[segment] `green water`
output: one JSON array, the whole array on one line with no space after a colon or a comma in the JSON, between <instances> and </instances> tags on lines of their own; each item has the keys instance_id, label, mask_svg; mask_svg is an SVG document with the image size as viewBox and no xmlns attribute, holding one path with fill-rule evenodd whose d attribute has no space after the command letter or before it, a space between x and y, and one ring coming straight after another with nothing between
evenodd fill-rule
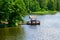
<instances>
[{"instance_id":1,"label":"green water","mask_svg":"<svg viewBox=\"0 0 60 40\"><path fill-rule=\"evenodd\" d=\"M0 40L24 40L24 29L20 27L18 28L0 28Z\"/></svg>"},{"instance_id":2,"label":"green water","mask_svg":"<svg viewBox=\"0 0 60 40\"><path fill-rule=\"evenodd\" d=\"M22 25L18 27L12 28L0 28L0 40L60 40L60 12L56 13L58 14L52 15L38 15L38 18L36 19L40 20L40 23L42 24L38 25ZM27 21L31 20L29 18L29 16L28 14L25 18L26 22Z\"/></svg>"}]
</instances>

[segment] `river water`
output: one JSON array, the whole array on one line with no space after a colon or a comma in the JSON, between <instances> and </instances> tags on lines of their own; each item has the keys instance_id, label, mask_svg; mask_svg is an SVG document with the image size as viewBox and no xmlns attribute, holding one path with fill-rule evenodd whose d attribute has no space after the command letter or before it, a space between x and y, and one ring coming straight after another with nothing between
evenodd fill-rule
<instances>
[{"instance_id":1,"label":"river water","mask_svg":"<svg viewBox=\"0 0 60 40\"><path fill-rule=\"evenodd\" d=\"M59 12L53 15L38 15L38 18L36 19L40 20L40 23L42 24L38 25L22 25L21 27L17 28L0 28L0 40L60 40L60 13ZM29 17L29 16L28 14L25 18L26 21L30 20Z\"/></svg>"}]
</instances>

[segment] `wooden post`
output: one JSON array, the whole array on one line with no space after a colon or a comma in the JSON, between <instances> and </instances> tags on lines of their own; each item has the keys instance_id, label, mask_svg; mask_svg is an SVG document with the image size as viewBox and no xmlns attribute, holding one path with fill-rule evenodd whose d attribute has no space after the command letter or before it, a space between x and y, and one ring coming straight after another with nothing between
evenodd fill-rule
<instances>
[{"instance_id":1,"label":"wooden post","mask_svg":"<svg viewBox=\"0 0 60 40\"><path fill-rule=\"evenodd\" d=\"M31 20L31 25L32 23L32 18Z\"/></svg>"}]
</instances>

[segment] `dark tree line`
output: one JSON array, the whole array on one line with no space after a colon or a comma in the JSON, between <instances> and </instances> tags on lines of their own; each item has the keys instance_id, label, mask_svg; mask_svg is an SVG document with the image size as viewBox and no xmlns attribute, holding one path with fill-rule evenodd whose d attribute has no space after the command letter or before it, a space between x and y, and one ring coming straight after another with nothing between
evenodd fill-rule
<instances>
[{"instance_id":1,"label":"dark tree line","mask_svg":"<svg viewBox=\"0 0 60 40\"><path fill-rule=\"evenodd\" d=\"M24 2L27 8L28 6L30 11L31 9L32 12L39 11L45 11L43 10L49 11L47 10L56 11L60 11L60 0L24 0Z\"/></svg>"}]
</instances>

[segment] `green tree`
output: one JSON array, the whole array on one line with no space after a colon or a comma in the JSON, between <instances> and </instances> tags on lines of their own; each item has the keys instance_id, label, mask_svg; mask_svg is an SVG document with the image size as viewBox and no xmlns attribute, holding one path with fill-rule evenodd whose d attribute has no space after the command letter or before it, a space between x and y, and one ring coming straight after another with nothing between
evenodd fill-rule
<instances>
[{"instance_id":1,"label":"green tree","mask_svg":"<svg viewBox=\"0 0 60 40\"><path fill-rule=\"evenodd\" d=\"M19 20L20 21L23 21L22 16L23 18L26 14L26 8L24 3L23 0L16 0L14 1L10 1L9 10L10 15L9 16L8 23L9 21L9 26L14 26L18 25Z\"/></svg>"},{"instance_id":2,"label":"green tree","mask_svg":"<svg viewBox=\"0 0 60 40\"><path fill-rule=\"evenodd\" d=\"M32 12L39 11L40 11L40 7L38 2L35 0L30 0L30 3L29 8Z\"/></svg>"},{"instance_id":3,"label":"green tree","mask_svg":"<svg viewBox=\"0 0 60 40\"><path fill-rule=\"evenodd\" d=\"M0 0L0 24L2 20L3 21L6 21L4 20L8 19L8 14L9 16L8 9L8 4L6 0Z\"/></svg>"},{"instance_id":4,"label":"green tree","mask_svg":"<svg viewBox=\"0 0 60 40\"><path fill-rule=\"evenodd\" d=\"M21 21L23 21L22 17L23 18L26 14L26 8L24 3L23 0L1 0L1 5L0 10L1 8L0 12L1 16L0 14L1 18L0 21L4 19L4 20L7 19L8 25L8 26L12 27L11 26L15 27L13 26L18 26L18 22Z\"/></svg>"},{"instance_id":5,"label":"green tree","mask_svg":"<svg viewBox=\"0 0 60 40\"><path fill-rule=\"evenodd\" d=\"M53 2L50 0L48 2L47 8L48 6L48 10L53 10Z\"/></svg>"},{"instance_id":6,"label":"green tree","mask_svg":"<svg viewBox=\"0 0 60 40\"><path fill-rule=\"evenodd\" d=\"M57 2L57 4L56 2L57 6L56 10L59 11L60 11L60 0L55 1Z\"/></svg>"}]
</instances>

